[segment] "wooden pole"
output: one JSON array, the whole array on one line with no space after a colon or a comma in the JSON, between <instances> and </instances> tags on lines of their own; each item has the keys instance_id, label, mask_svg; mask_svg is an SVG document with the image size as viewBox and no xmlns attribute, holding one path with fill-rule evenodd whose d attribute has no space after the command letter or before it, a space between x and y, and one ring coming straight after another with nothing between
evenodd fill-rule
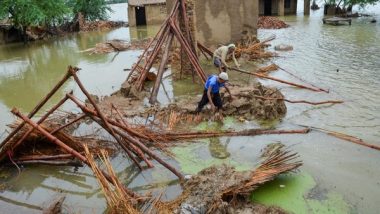
<instances>
[{"instance_id":1,"label":"wooden pole","mask_svg":"<svg viewBox=\"0 0 380 214\"><path fill-rule=\"evenodd\" d=\"M43 116L37 121L37 125L38 123L39 125L45 121L49 116L61 106L68 100L68 97L66 96L62 99L55 105ZM27 131L26 131L22 137L9 149L13 149L19 146L34 130L34 128L32 127ZM1 155L0 160L4 159L3 158ZM73 91L69 92L72 93L72 92Z\"/></svg>"},{"instance_id":2,"label":"wooden pole","mask_svg":"<svg viewBox=\"0 0 380 214\"><path fill-rule=\"evenodd\" d=\"M282 100L286 102L293 103L303 103L313 105L331 104L339 104L344 103L344 101L338 100L330 100L318 102L314 102L302 100L290 100L283 98L277 98L267 97L256 95L253 96L261 99L270 100Z\"/></svg>"},{"instance_id":3,"label":"wooden pole","mask_svg":"<svg viewBox=\"0 0 380 214\"><path fill-rule=\"evenodd\" d=\"M166 168L172 172L181 180L185 179L184 178L182 174L173 167L160 158L159 156L152 152L152 151L139 141L125 132L123 132L117 129L115 129L115 132L132 143L138 147L144 152L150 156Z\"/></svg>"},{"instance_id":4,"label":"wooden pole","mask_svg":"<svg viewBox=\"0 0 380 214\"><path fill-rule=\"evenodd\" d=\"M124 150L131 159L140 169L141 170L143 169L139 162L133 155L130 151L130 149L126 147L121 139L115 134L113 129L109 124L107 121L108 126L103 122L101 123L97 123L100 125L110 134L111 134L118 143ZM88 114L87 109L88 108L81 108L83 107L79 101L73 96L72 95L68 95L71 100L86 114ZM88 115L90 118L97 122L94 117L95 116L89 115ZM102 122L103 121L97 111L96 113Z\"/></svg>"},{"instance_id":5,"label":"wooden pole","mask_svg":"<svg viewBox=\"0 0 380 214\"><path fill-rule=\"evenodd\" d=\"M203 84L204 84L207 78L202 68L199 63L198 59L197 58L191 50L190 46L184 38L175 24L173 20L170 22L171 28L172 30L178 41L179 41L186 52L188 57L195 69L195 70L201 79Z\"/></svg>"},{"instance_id":6,"label":"wooden pole","mask_svg":"<svg viewBox=\"0 0 380 214\"><path fill-rule=\"evenodd\" d=\"M173 33L170 33L166 43L166 45L160 66L158 70L157 76L149 102L153 105L154 104L157 102L157 97L160 86L165 68L166 65L169 57L171 45L174 37Z\"/></svg>"},{"instance_id":7,"label":"wooden pole","mask_svg":"<svg viewBox=\"0 0 380 214\"><path fill-rule=\"evenodd\" d=\"M160 28L158 32L152 40L145 49L143 53L139 58L137 62L133 68L131 70L127 78L127 82L135 70L139 65L141 61L147 53L154 41L158 40L158 38L160 38L165 29L167 25L167 23L169 19L167 18L163 23ZM177 10L178 6L178 4L180 3L176 2L172 9L170 14L175 14L173 13Z\"/></svg>"},{"instance_id":8,"label":"wooden pole","mask_svg":"<svg viewBox=\"0 0 380 214\"><path fill-rule=\"evenodd\" d=\"M311 83L307 81L302 78L297 76L281 67L277 65L278 68L283 71L296 78L299 80L312 86L315 88L316 88L324 92L329 93L329 89L324 89L314 85L314 84Z\"/></svg>"},{"instance_id":9,"label":"wooden pole","mask_svg":"<svg viewBox=\"0 0 380 214\"><path fill-rule=\"evenodd\" d=\"M170 165L168 164L159 157L156 155L151 151L143 144L138 140L126 132L120 131L120 130L116 128L111 130L115 131L114 132L129 142L133 144L139 148L144 152L171 171L176 175L182 180L183 179L183 175ZM98 119L94 116L90 114L92 113L85 107L83 109L83 105L79 103L79 102L74 96L70 95L68 95L70 99L80 107L84 113L87 113L94 121L98 123L104 127L104 123L102 119ZM120 145L123 146L123 145L124 144Z\"/></svg>"},{"instance_id":10,"label":"wooden pole","mask_svg":"<svg viewBox=\"0 0 380 214\"><path fill-rule=\"evenodd\" d=\"M27 123L37 130L42 134L46 136L51 142L57 145L63 149L68 153L71 154L76 157L80 160L85 163L87 163L87 159L78 152L71 148L54 136L52 135L44 129L39 125L34 122L29 118L23 115L15 108L13 108L11 112L15 115L20 118Z\"/></svg>"},{"instance_id":11,"label":"wooden pole","mask_svg":"<svg viewBox=\"0 0 380 214\"><path fill-rule=\"evenodd\" d=\"M319 89L314 88L303 85L298 84L290 82L276 78L252 72L249 72L241 69L233 68L228 68L231 70L238 71L238 72L247 74L255 76L261 78L268 79L279 82L285 84L291 85L296 87L305 89L317 92L321 92L321 90Z\"/></svg>"},{"instance_id":12,"label":"wooden pole","mask_svg":"<svg viewBox=\"0 0 380 214\"><path fill-rule=\"evenodd\" d=\"M31 119L23 115L15 108L13 108L11 112L33 127L48 138L51 142L57 145L70 154L71 154L86 164L89 165L89 163L87 159L82 155L78 152L71 148L54 136L52 135L40 126L32 121ZM115 184L113 180L108 174L103 171L102 172L102 173L106 178L108 180L112 183ZM136 194L132 191L125 187L123 187L126 192L130 195L132 196L136 196Z\"/></svg>"},{"instance_id":13,"label":"wooden pole","mask_svg":"<svg viewBox=\"0 0 380 214\"><path fill-rule=\"evenodd\" d=\"M54 87L35 107L28 115L27 117L30 118L32 118L46 103L61 87L71 76L72 72L70 72L71 68L69 65L68 70L65 75ZM4 139L0 145L0 149L17 133L22 129L25 124L25 122L22 122Z\"/></svg>"},{"instance_id":14,"label":"wooden pole","mask_svg":"<svg viewBox=\"0 0 380 214\"><path fill-rule=\"evenodd\" d=\"M68 123L57 128L50 133L53 135L59 131L79 121L85 118L86 117L88 116L84 114L80 116Z\"/></svg>"}]
</instances>

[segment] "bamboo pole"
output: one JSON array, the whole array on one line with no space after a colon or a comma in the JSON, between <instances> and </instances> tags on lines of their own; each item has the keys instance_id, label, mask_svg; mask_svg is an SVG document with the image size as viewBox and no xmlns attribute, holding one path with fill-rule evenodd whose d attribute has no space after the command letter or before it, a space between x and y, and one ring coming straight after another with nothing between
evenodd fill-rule
<instances>
[{"instance_id":1,"label":"bamboo pole","mask_svg":"<svg viewBox=\"0 0 380 214\"><path fill-rule=\"evenodd\" d=\"M252 72L249 72L241 69L233 68L230 67L229 69L232 70L246 74L252 75L261 78L268 79L279 82L285 84L291 85L296 87L313 91L318 92L322 92L320 91L322 90L311 87L310 87L303 85L290 82L276 78Z\"/></svg>"},{"instance_id":2,"label":"bamboo pole","mask_svg":"<svg viewBox=\"0 0 380 214\"><path fill-rule=\"evenodd\" d=\"M135 70L139 65L141 61L147 53L149 49L149 48L153 43L155 41L160 37L163 32L163 31L167 24L168 19L164 21L160 27L160 28L156 35L155 36L145 49L143 53L139 58L135 65L131 70L126 80L128 81L131 76ZM178 5L177 1L176 3L173 7L170 14L173 14L178 6L177 3Z\"/></svg>"},{"instance_id":3,"label":"bamboo pole","mask_svg":"<svg viewBox=\"0 0 380 214\"><path fill-rule=\"evenodd\" d=\"M179 3L177 0L169 16L165 21L165 28L161 36L158 40L155 46L152 51L152 53L147 60L144 66L143 72L140 76L137 82L137 86L138 90L142 90L146 77L154 62L164 42L169 34L170 28L169 23L172 18L177 15L179 7Z\"/></svg>"},{"instance_id":4,"label":"bamboo pole","mask_svg":"<svg viewBox=\"0 0 380 214\"><path fill-rule=\"evenodd\" d=\"M127 154L130 158L140 169L141 170L143 169L139 162L133 155L128 147L126 147L121 139L117 137L112 128L107 121L108 126L104 123L99 123L106 131L114 137L114 138ZM71 95L68 95L71 100L86 114L92 119L95 121L94 116L88 114L87 109L88 108L81 108L83 107L81 103L78 100L78 99ZM101 121L103 121L98 113L99 112L96 112Z\"/></svg>"},{"instance_id":5,"label":"bamboo pole","mask_svg":"<svg viewBox=\"0 0 380 214\"><path fill-rule=\"evenodd\" d=\"M277 65L278 68L283 71L296 78L299 80L312 86L315 88L316 88L324 92L329 93L329 89L324 89L314 85L314 84L311 83L307 81L302 78L297 76L281 67Z\"/></svg>"},{"instance_id":6,"label":"bamboo pole","mask_svg":"<svg viewBox=\"0 0 380 214\"><path fill-rule=\"evenodd\" d=\"M137 85L138 90L142 90L144 83L148 73L153 65L155 60L156 59L163 44L165 40L169 34L170 30L167 26L161 39L157 42L156 46L152 52L152 53L148 59L147 60L147 64L145 64L143 71L138 80Z\"/></svg>"},{"instance_id":7,"label":"bamboo pole","mask_svg":"<svg viewBox=\"0 0 380 214\"><path fill-rule=\"evenodd\" d=\"M70 67L69 65L68 70L65 75L53 88L35 107L27 116L28 118L32 118L46 103L61 87L71 76L72 72L70 72L71 66ZM2 142L0 145L0 149L2 149L3 146L17 133L22 129L25 124L25 122L22 122L14 129L12 131Z\"/></svg>"},{"instance_id":8,"label":"bamboo pole","mask_svg":"<svg viewBox=\"0 0 380 214\"><path fill-rule=\"evenodd\" d=\"M174 37L173 33L170 33L166 43L166 45L162 59L161 63L159 67L156 80L153 88L149 102L153 105L154 104L157 102L157 97L160 86L165 68L166 65L169 57L171 45Z\"/></svg>"},{"instance_id":9,"label":"bamboo pole","mask_svg":"<svg viewBox=\"0 0 380 214\"><path fill-rule=\"evenodd\" d=\"M128 139L129 141L138 147L143 151L154 159L162 165L169 170L174 174L181 180L185 179L184 178L182 174L173 167L160 158L159 156L152 152L152 151L139 141L125 132L123 132L117 129L115 129L115 132L124 138Z\"/></svg>"},{"instance_id":10,"label":"bamboo pole","mask_svg":"<svg viewBox=\"0 0 380 214\"><path fill-rule=\"evenodd\" d=\"M59 155L36 155L24 156L17 159L17 161L21 161L38 160L53 160L66 159L71 158L74 156L71 154L63 154Z\"/></svg>"},{"instance_id":11,"label":"bamboo pole","mask_svg":"<svg viewBox=\"0 0 380 214\"><path fill-rule=\"evenodd\" d=\"M81 155L81 154L70 147L48 132L39 125L34 122L29 118L23 115L15 108L13 108L11 112L18 117L30 125L35 129L39 131L40 133L44 135L53 143L57 145L63 149L70 154L71 154L76 157L80 160L85 163L87 163L87 161L85 157Z\"/></svg>"},{"instance_id":12,"label":"bamboo pole","mask_svg":"<svg viewBox=\"0 0 380 214\"><path fill-rule=\"evenodd\" d=\"M63 129L83 119L88 116L84 114L80 116L68 123L57 128L50 133L53 135Z\"/></svg>"},{"instance_id":13,"label":"bamboo pole","mask_svg":"<svg viewBox=\"0 0 380 214\"><path fill-rule=\"evenodd\" d=\"M213 132L207 132L199 131L201 132L181 133L160 133L160 136L165 139L165 138L169 140L177 140L194 139L209 138L213 137L232 136L250 136L263 135L290 134L306 134L311 130L308 128L304 129L296 130L282 130L254 129L239 131L235 131Z\"/></svg>"},{"instance_id":14,"label":"bamboo pole","mask_svg":"<svg viewBox=\"0 0 380 214\"><path fill-rule=\"evenodd\" d=\"M188 19L186 9L186 5L185 1L187 0L179 0L181 5L182 19L183 17L185 29L188 42L190 43L188 44L192 44L192 41L190 32ZM194 50L193 44L192 47Z\"/></svg>"},{"instance_id":15,"label":"bamboo pole","mask_svg":"<svg viewBox=\"0 0 380 214\"><path fill-rule=\"evenodd\" d=\"M165 167L171 171L176 175L182 180L183 179L183 175L176 170L175 168L168 164L155 154L151 151L143 144L138 140L126 132L122 132L116 128L112 130L120 136L141 149L144 152L150 156ZM70 99L80 107L84 113L87 113L94 121L98 123L104 127L104 123L102 119L98 119L94 116L92 116L90 111L86 111L89 109L87 108L83 108L83 106L74 96L70 95L68 95Z\"/></svg>"},{"instance_id":16,"label":"bamboo pole","mask_svg":"<svg viewBox=\"0 0 380 214\"><path fill-rule=\"evenodd\" d=\"M55 105L44 115L37 121L37 125L38 123L39 125L45 121L49 116L61 106L68 100L68 97L66 96L62 99ZM21 144L34 130L34 128L32 127L27 131L26 131L22 137L13 145L11 149L15 148ZM0 161L2 158L3 157L0 157ZM73 93L72 91L69 93Z\"/></svg>"},{"instance_id":17,"label":"bamboo pole","mask_svg":"<svg viewBox=\"0 0 380 214\"><path fill-rule=\"evenodd\" d=\"M200 50L202 50L208 54L209 54L210 57L213 57L213 51L212 51L208 48L202 44L198 42L197 41L197 45Z\"/></svg>"},{"instance_id":18,"label":"bamboo pole","mask_svg":"<svg viewBox=\"0 0 380 214\"><path fill-rule=\"evenodd\" d=\"M19 160L15 160L15 163L19 165L43 165L60 166L70 166L79 167L83 167L83 165L82 163L77 161L78 160L41 160L35 159L37 160L22 160L24 161Z\"/></svg>"},{"instance_id":19,"label":"bamboo pole","mask_svg":"<svg viewBox=\"0 0 380 214\"><path fill-rule=\"evenodd\" d=\"M194 66L195 70L201 79L203 84L204 84L207 78L202 68L199 63L198 59L197 58L191 50L189 45L182 35L179 30L175 24L173 20L170 21L171 28L177 39L179 41L186 52L189 59L193 66Z\"/></svg>"},{"instance_id":20,"label":"bamboo pole","mask_svg":"<svg viewBox=\"0 0 380 214\"><path fill-rule=\"evenodd\" d=\"M46 137L53 143L60 147L64 150L70 154L71 154L86 164L89 165L88 160L82 155L78 152L71 148L54 136L52 135L40 126L32 121L31 119L26 116L22 115L16 108L13 108L11 112L24 121L33 127ZM111 177L106 173L103 170L102 173L110 182L114 184ZM125 191L132 196L137 196L134 192L125 187L124 188Z\"/></svg>"},{"instance_id":21,"label":"bamboo pole","mask_svg":"<svg viewBox=\"0 0 380 214\"><path fill-rule=\"evenodd\" d=\"M270 100L282 100L286 102L293 103L303 103L313 105L331 104L339 104L344 103L344 101L338 100L330 100L318 102L314 102L302 100L290 100L283 98L275 98L267 97L256 95L253 96L261 99Z\"/></svg>"},{"instance_id":22,"label":"bamboo pole","mask_svg":"<svg viewBox=\"0 0 380 214\"><path fill-rule=\"evenodd\" d=\"M305 127L306 127L323 132L329 135L343 140L357 144L363 146L380 151L380 146L372 144L367 143L365 142L361 139L354 136L349 135L342 133L328 130L321 128L310 126L299 125Z\"/></svg>"},{"instance_id":23,"label":"bamboo pole","mask_svg":"<svg viewBox=\"0 0 380 214\"><path fill-rule=\"evenodd\" d=\"M155 166L151 163L152 162L148 160L140 149L132 144L129 144L132 148L137 154L140 158L144 160L149 168L153 168ZM116 112L120 118L120 119L122 123L125 127L129 128L128 124L125 122L123 118L121 113L117 107L116 109L116 106L112 104L111 107L112 105L112 107Z\"/></svg>"}]
</instances>

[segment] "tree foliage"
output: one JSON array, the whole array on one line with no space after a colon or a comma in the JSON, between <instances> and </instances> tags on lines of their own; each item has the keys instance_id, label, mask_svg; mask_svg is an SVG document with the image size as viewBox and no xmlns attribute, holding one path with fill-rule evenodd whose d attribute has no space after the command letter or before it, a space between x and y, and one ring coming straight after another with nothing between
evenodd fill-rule
<instances>
[{"instance_id":1,"label":"tree foliage","mask_svg":"<svg viewBox=\"0 0 380 214\"><path fill-rule=\"evenodd\" d=\"M92 21L99 20L106 20L108 17L108 11L112 11L105 0L68 0L68 5L73 8L72 9L74 14L82 13L82 14L86 20Z\"/></svg>"},{"instance_id":2,"label":"tree foliage","mask_svg":"<svg viewBox=\"0 0 380 214\"><path fill-rule=\"evenodd\" d=\"M65 4L65 0L46 0L42 1L38 0L0 0L0 18L9 18L15 26L19 28L27 26L50 25L56 24L62 22L64 18L70 11L69 7Z\"/></svg>"},{"instance_id":3,"label":"tree foliage","mask_svg":"<svg viewBox=\"0 0 380 214\"><path fill-rule=\"evenodd\" d=\"M372 5L377 3L380 2L380 0L325 0L325 2L326 4L335 5L338 7L342 6L344 8L348 6L351 6L358 5L362 7L366 6L367 5Z\"/></svg>"},{"instance_id":4,"label":"tree foliage","mask_svg":"<svg viewBox=\"0 0 380 214\"><path fill-rule=\"evenodd\" d=\"M51 26L61 24L65 19L69 19L75 16L79 12L83 14L85 19L90 21L102 19L102 20L107 19L107 15L108 11L111 11L105 0L0 0L0 20L8 17L16 28L23 29L29 26Z\"/></svg>"}]
</instances>

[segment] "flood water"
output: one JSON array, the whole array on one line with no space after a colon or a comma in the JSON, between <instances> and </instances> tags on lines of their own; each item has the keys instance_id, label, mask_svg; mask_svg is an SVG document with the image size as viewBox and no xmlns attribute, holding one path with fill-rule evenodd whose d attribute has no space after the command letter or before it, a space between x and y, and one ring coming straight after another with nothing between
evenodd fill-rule
<instances>
[{"instance_id":1,"label":"flood water","mask_svg":"<svg viewBox=\"0 0 380 214\"><path fill-rule=\"evenodd\" d=\"M369 143L380 145L380 90L380 6L376 5L370 12L375 14L378 23L369 23L370 18L365 17L354 19L351 26L331 26L322 24L322 10L314 11L308 18L302 15L281 17L292 27L279 30L259 30L259 38L265 38L274 34L276 38L271 45L288 44L293 46L294 50L290 52L280 52L280 57L271 60L283 68L321 87L330 89L330 93L317 93L298 89L285 85L260 80L263 84L278 87L288 99L320 101L337 99L344 100L345 104L317 106L287 103L288 112L286 117L270 126L286 129L301 128L297 125L308 125L346 133L360 138ZM377 213L380 208L378 201L380 194L380 152L337 139L320 132L314 131L307 135L242 137L205 140L198 145L180 149L179 153L189 151L194 153L173 163L187 173L194 173L200 169L194 169L197 165L218 163L222 159L234 165L252 167L261 149L270 143L281 142L299 153L304 164L298 173L276 180L272 185L261 188L253 198L262 203L278 205L296 213L322 213L336 209L341 213ZM96 43L112 39L134 40L153 36L159 27L122 28L105 32L80 33L52 40L31 43L26 46L19 44L0 45L0 139L4 138L6 126L15 119L10 112L11 107L16 107L25 113L29 112L36 104L60 79L64 74L68 65L80 67L79 77L90 92L101 96L108 95L118 90L128 73L122 70L130 67L136 60L141 51L130 51L100 55L89 55L80 51L93 47ZM39 209L51 199L61 193L67 193L64 208L69 213L103 213L106 203L90 169L84 167L77 169L70 167L50 167L37 166L22 168L20 175L15 167L0 174L5 186L0 194L0 213L40 213ZM150 190L166 191L164 197L173 198L179 191L177 182L172 174L158 165L153 169L138 173L122 155L118 155L112 162L122 181L135 190L143 193ZM169 103L175 96L187 93L185 83L178 84L167 78L164 83L168 96L161 90L158 98L161 103ZM83 97L74 83L69 81L57 94L48 106L59 100L64 94L71 90L83 100ZM319 207L315 210L315 201L310 202L309 195L300 190L300 194L294 194L299 190L291 188L301 187L305 183L314 185L308 186L317 192ZM260 126L259 122L242 123L231 121L221 128L251 128ZM116 20L126 20L126 4L114 5L117 14L110 16ZM275 202L286 189L295 198L286 205ZM297 82L293 77L281 71L270 74L276 77ZM228 158L215 155L216 147L224 148ZM345 208L339 209L333 206L339 203L328 198L333 194ZM65 111L77 111L71 104L66 104ZM307 208L303 209L300 201L307 203ZM213 66L205 65L209 69ZM242 75L237 73L230 75Z\"/></svg>"}]
</instances>

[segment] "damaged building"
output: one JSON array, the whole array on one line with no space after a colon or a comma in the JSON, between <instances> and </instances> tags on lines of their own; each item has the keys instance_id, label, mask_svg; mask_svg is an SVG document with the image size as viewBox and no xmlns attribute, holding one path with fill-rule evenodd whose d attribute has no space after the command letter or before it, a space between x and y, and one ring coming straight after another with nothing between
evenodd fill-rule
<instances>
[{"instance_id":1,"label":"damaged building","mask_svg":"<svg viewBox=\"0 0 380 214\"><path fill-rule=\"evenodd\" d=\"M298 0L259 0L259 15L262 16L262 15L267 16L271 16L275 15L279 16L290 15L296 15L297 11L297 8ZM304 0L304 14L309 14L310 8L310 0Z\"/></svg>"},{"instance_id":2,"label":"damaged building","mask_svg":"<svg viewBox=\"0 0 380 214\"><path fill-rule=\"evenodd\" d=\"M193 35L198 41L207 46L216 46L220 44L225 44L231 42L237 42L257 35L257 23L259 15L271 16L276 15L280 16L285 15L296 15L298 0L207 0L187 0L187 4L188 16L193 20L190 20L190 25L194 24L193 31ZM158 24L162 23L165 18L172 8L174 0L130 0L129 3L128 13L130 26L143 25ZM310 9L310 0L304 0L304 14L308 14Z\"/></svg>"},{"instance_id":3,"label":"damaged building","mask_svg":"<svg viewBox=\"0 0 380 214\"><path fill-rule=\"evenodd\" d=\"M188 10L189 17L194 17L195 29L195 36L198 41L208 46L216 46L219 44L225 44L231 42L236 42L249 37L257 35L257 22L259 13L258 8L258 0L204 0L202 1L187 1L190 8L188 6ZM172 7L174 0L167 0L167 5L168 9Z\"/></svg>"},{"instance_id":4,"label":"damaged building","mask_svg":"<svg viewBox=\"0 0 380 214\"><path fill-rule=\"evenodd\" d=\"M132 26L150 25L161 24L165 19L167 15L166 2L166 0L129 0L128 3L128 16L129 26L134 27Z\"/></svg>"}]
</instances>

